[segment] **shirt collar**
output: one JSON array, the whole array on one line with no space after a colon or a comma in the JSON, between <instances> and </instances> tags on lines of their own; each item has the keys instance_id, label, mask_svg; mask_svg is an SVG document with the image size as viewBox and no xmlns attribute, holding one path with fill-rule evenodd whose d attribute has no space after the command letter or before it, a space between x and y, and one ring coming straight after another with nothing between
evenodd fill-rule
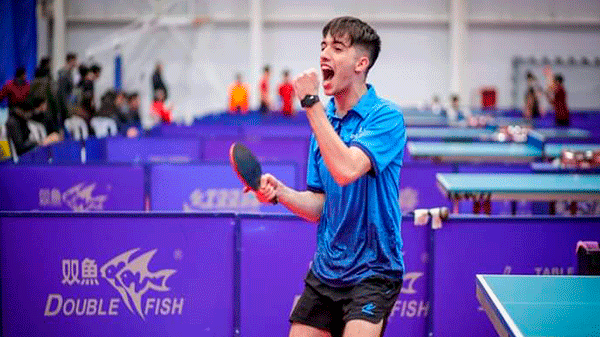
<instances>
[{"instance_id":1,"label":"shirt collar","mask_svg":"<svg viewBox=\"0 0 600 337\"><path fill-rule=\"evenodd\" d=\"M371 84L367 84L367 89L366 93L362 96L355 106L349 110L356 112L360 117L364 119L368 114L373 106L375 101L377 98L375 90ZM327 114L331 117L336 117L336 110L334 98L332 97L329 102L327 109Z\"/></svg>"}]
</instances>

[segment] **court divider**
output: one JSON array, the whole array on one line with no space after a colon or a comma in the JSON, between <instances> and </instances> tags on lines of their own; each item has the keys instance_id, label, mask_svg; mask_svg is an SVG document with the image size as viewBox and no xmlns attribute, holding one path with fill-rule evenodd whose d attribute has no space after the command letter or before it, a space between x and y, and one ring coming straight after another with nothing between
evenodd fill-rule
<instances>
[{"instance_id":1,"label":"court divider","mask_svg":"<svg viewBox=\"0 0 600 337\"><path fill-rule=\"evenodd\" d=\"M289 328L288 317L303 288L303 281L315 251L316 225L305 222L294 216L281 214L100 212L86 213L49 212L0 212L1 302L3 336L11 337L30 334L50 336L79 335L83 332L96 336L166 336L241 336L286 335ZM479 306L475 296L475 274L571 274L576 270L575 243L579 240L598 240L600 236L600 217L498 217L452 216L437 230L428 225L415 226L412 217L404 215L402 223L405 264L404 285L391 315L386 336L408 335L425 337L430 331L439 336L493 335L493 327Z\"/></svg>"}]
</instances>

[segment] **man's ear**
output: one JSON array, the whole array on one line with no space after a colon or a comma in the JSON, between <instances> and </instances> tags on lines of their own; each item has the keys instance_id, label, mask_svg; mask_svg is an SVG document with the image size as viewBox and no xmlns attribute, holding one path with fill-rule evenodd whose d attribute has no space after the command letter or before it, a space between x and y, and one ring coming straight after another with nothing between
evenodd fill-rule
<instances>
[{"instance_id":1,"label":"man's ear","mask_svg":"<svg viewBox=\"0 0 600 337\"><path fill-rule=\"evenodd\" d=\"M355 71L356 73L360 73L362 72L366 73L370 64L370 60L366 54L361 54L358 58L355 65Z\"/></svg>"}]
</instances>

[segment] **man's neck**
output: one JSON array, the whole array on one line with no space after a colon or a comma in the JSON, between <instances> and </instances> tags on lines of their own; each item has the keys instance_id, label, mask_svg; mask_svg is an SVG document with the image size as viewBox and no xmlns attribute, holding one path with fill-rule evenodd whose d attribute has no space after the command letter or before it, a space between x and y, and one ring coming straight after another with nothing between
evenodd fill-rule
<instances>
[{"instance_id":1,"label":"man's neck","mask_svg":"<svg viewBox=\"0 0 600 337\"><path fill-rule=\"evenodd\" d=\"M367 91L367 86L365 82L352 84L338 93L334 96L334 100L336 109L336 114L340 117L344 117L349 110L353 108Z\"/></svg>"}]
</instances>

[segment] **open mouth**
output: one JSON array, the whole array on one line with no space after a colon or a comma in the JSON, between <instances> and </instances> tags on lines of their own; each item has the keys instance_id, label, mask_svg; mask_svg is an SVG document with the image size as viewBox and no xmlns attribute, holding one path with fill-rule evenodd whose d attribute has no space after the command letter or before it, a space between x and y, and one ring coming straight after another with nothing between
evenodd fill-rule
<instances>
[{"instance_id":1,"label":"open mouth","mask_svg":"<svg viewBox=\"0 0 600 337\"><path fill-rule=\"evenodd\" d=\"M332 79L334 75L334 71L332 69L326 68L322 68L323 80L326 81L330 80Z\"/></svg>"}]
</instances>

